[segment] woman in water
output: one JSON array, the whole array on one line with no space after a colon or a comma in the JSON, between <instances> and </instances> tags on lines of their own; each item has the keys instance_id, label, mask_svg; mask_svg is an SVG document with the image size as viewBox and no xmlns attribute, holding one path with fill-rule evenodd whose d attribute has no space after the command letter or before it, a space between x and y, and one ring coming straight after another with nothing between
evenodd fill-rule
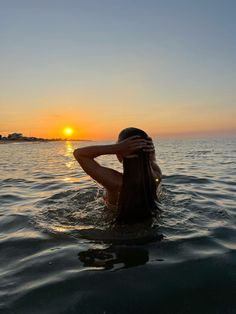
<instances>
[{"instance_id":1,"label":"woman in water","mask_svg":"<svg viewBox=\"0 0 236 314\"><path fill-rule=\"evenodd\" d=\"M119 135L117 143L108 145L96 145L79 148L74 151L74 156L84 171L95 180L104 187L104 200L107 207L117 211L116 223L135 223L142 222L152 217L155 213L159 212L157 191L162 178L162 174L160 169L156 162L154 145L151 138L141 129L131 127L122 130ZM98 162L93 159L99 156L108 154L115 154L120 162L123 163L123 174L113 169L101 166Z\"/></svg>"}]
</instances>

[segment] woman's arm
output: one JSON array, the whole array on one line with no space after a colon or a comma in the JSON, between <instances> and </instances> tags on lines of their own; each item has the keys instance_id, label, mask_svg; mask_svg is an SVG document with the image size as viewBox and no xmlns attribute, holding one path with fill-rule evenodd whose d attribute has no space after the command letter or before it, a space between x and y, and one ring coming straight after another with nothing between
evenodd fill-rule
<instances>
[{"instance_id":1,"label":"woman's arm","mask_svg":"<svg viewBox=\"0 0 236 314\"><path fill-rule=\"evenodd\" d=\"M121 142L116 144L104 145L97 145L84 147L76 149L73 154L75 158L78 162L83 170L95 180L101 184L109 190L118 188L119 184L120 174L119 172L109 168L101 166L98 162L93 159L101 155L114 154L122 154L123 156L127 156L131 154L136 150L146 146L145 140L139 138L139 136L133 136Z\"/></svg>"},{"instance_id":2,"label":"woman's arm","mask_svg":"<svg viewBox=\"0 0 236 314\"><path fill-rule=\"evenodd\" d=\"M84 147L76 149L73 154L74 154L74 156L78 161L78 158L82 157L89 158L95 158L101 155L114 154L118 154L120 150L120 148L118 144L112 144L108 145L97 145Z\"/></svg>"}]
</instances>

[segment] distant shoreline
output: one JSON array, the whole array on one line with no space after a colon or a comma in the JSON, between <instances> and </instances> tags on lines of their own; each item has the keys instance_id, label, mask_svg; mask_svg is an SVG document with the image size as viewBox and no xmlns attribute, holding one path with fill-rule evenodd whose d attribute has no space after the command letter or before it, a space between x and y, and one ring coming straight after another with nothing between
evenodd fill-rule
<instances>
[{"instance_id":1,"label":"distant shoreline","mask_svg":"<svg viewBox=\"0 0 236 314\"><path fill-rule=\"evenodd\" d=\"M3 139L5 140L0 140L0 144L17 143L25 143L42 142L60 142L77 141L93 141L93 140L71 139L31 139L33 140L27 139L16 139L12 140L8 139L9 140Z\"/></svg>"}]
</instances>

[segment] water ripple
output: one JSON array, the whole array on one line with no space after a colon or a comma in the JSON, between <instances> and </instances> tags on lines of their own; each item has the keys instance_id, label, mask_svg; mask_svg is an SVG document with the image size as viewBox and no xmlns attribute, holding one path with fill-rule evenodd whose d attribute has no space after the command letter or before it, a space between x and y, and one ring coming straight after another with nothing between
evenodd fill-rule
<instances>
[{"instance_id":1,"label":"water ripple","mask_svg":"<svg viewBox=\"0 0 236 314\"><path fill-rule=\"evenodd\" d=\"M217 139L181 140L166 140L157 142L157 157L164 174L161 202L162 213L159 218L149 222L132 226L117 226L113 224L116 213L105 209L101 196L103 191L78 166L72 156L73 149L87 144L70 142L6 145L2 145L0 153L0 252L0 312L8 314L42 313L46 314L75 313L154 313L158 310L162 313L202 313L213 314L234 313L236 309L235 296L236 278L235 274L236 264L236 204L235 193L236 189L235 152L236 140L232 138L222 141ZM99 159L104 165L121 171L121 166L117 161L115 156L104 156Z\"/></svg>"}]
</instances>

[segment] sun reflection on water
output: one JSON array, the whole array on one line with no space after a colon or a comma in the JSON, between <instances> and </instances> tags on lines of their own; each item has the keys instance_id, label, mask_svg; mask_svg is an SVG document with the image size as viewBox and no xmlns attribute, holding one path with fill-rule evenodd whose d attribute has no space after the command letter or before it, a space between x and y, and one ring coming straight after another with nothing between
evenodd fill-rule
<instances>
[{"instance_id":1,"label":"sun reflection on water","mask_svg":"<svg viewBox=\"0 0 236 314\"><path fill-rule=\"evenodd\" d=\"M65 156L68 157L69 160L68 161L67 160L65 164L67 168L72 168L74 165L73 150L73 148L70 141L66 141L65 144Z\"/></svg>"},{"instance_id":2,"label":"sun reflection on water","mask_svg":"<svg viewBox=\"0 0 236 314\"><path fill-rule=\"evenodd\" d=\"M66 156L71 156L73 151L73 149L72 145L70 141L66 141L65 143L66 147Z\"/></svg>"}]
</instances>

